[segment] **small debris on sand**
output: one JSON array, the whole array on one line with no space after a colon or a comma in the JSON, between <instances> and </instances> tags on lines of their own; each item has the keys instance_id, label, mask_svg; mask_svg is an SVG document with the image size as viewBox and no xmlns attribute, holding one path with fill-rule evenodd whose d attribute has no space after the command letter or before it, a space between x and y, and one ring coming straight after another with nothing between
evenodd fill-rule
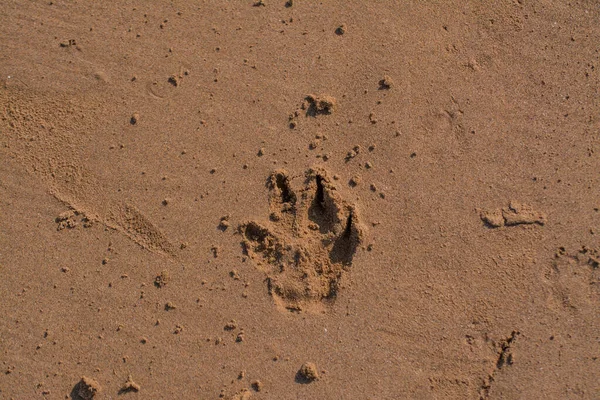
<instances>
[{"instance_id":1,"label":"small debris on sand","mask_svg":"<svg viewBox=\"0 0 600 400\"><path fill-rule=\"evenodd\" d=\"M166 270L163 270L162 272L155 277L154 284L157 288L161 288L167 285L171 279L170 273Z\"/></svg>"},{"instance_id":2,"label":"small debris on sand","mask_svg":"<svg viewBox=\"0 0 600 400\"><path fill-rule=\"evenodd\" d=\"M319 379L319 376L317 368L315 364L311 362L305 362L301 367L298 373L300 377L301 378L307 382L311 382Z\"/></svg>"},{"instance_id":3,"label":"small debris on sand","mask_svg":"<svg viewBox=\"0 0 600 400\"><path fill-rule=\"evenodd\" d=\"M386 75L379 81L379 89L382 90L388 90L392 88L394 86L394 82L393 81L390 77Z\"/></svg>"},{"instance_id":4,"label":"small debris on sand","mask_svg":"<svg viewBox=\"0 0 600 400\"><path fill-rule=\"evenodd\" d=\"M315 96L317 95L308 95L304 98L308 104L307 110L307 114L311 116L323 115L327 115L332 114L336 107L337 102L335 98L331 96L327 95Z\"/></svg>"},{"instance_id":5,"label":"small debris on sand","mask_svg":"<svg viewBox=\"0 0 600 400\"><path fill-rule=\"evenodd\" d=\"M131 375L129 375L126 382L124 384L121 388L119 392L119 393L138 392L140 391L141 387L140 385L134 382Z\"/></svg>"},{"instance_id":6,"label":"small debris on sand","mask_svg":"<svg viewBox=\"0 0 600 400\"><path fill-rule=\"evenodd\" d=\"M535 224L544 225L546 221L546 216L544 213L534 210L531 206L517 202L511 201L508 209L503 209L503 214L505 221L505 225L510 226L524 224Z\"/></svg>"},{"instance_id":7,"label":"small debris on sand","mask_svg":"<svg viewBox=\"0 0 600 400\"><path fill-rule=\"evenodd\" d=\"M491 211L485 211L481 212L480 217L485 224L491 227L495 228L500 227L505 225L505 221L502 213L502 209L498 209Z\"/></svg>"},{"instance_id":8,"label":"small debris on sand","mask_svg":"<svg viewBox=\"0 0 600 400\"><path fill-rule=\"evenodd\" d=\"M357 145L353 147L353 149L348 152L345 158L345 161L348 162L354 158L360 153L361 149L360 145Z\"/></svg>"},{"instance_id":9,"label":"small debris on sand","mask_svg":"<svg viewBox=\"0 0 600 400\"><path fill-rule=\"evenodd\" d=\"M253 389L257 392L260 392L263 388L263 383L259 380L254 380L251 385Z\"/></svg>"},{"instance_id":10,"label":"small debris on sand","mask_svg":"<svg viewBox=\"0 0 600 400\"><path fill-rule=\"evenodd\" d=\"M231 397L231 400L248 400L251 398L252 394L248 389L245 388Z\"/></svg>"},{"instance_id":11,"label":"small debris on sand","mask_svg":"<svg viewBox=\"0 0 600 400\"><path fill-rule=\"evenodd\" d=\"M78 384L77 393L80 398L84 400L90 400L94 398L96 394L101 391L101 387L97 381L89 377L83 376Z\"/></svg>"},{"instance_id":12,"label":"small debris on sand","mask_svg":"<svg viewBox=\"0 0 600 400\"><path fill-rule=\"evenodd\" d=\"M66 40L59 43L59 46L64 48L74 46L78 45L77 44L75 39L68 39L70 40Z\"/></svg>"},{"instance_id":13,"label":"small debris on sand","mask_svg":"<svg viewBox=\"0 0 600 400\"><path fill-rule=\"evenodd\" d=\"M336 34L341 36L341 35L345 34L347 30L347 26L344 24L342 24L336 28L335 32Z\"/></svg>"},{"instance_id":14,"label":"small debris on sand","mask_svg":"<svg viewBox=\"0 0 600 400\"><path fill-rule=\"evenodd\" d=\"M351 187L355 187L359 185L360 184L362 180L360 176L354 176L349 180L349 184Z\"/></svg>"},{"instance_id":15,"label":"small debris on sand","mask_svg":"<svg viewBox=\"0 0 600 400\"><path fill-rule=\"evenodd\" d=\"M235 320L231 320L231 321L227 323L224 327L224 330L229 331L234 330L237 326L237 322Z\"/></svg>"},{"instance_id":16,"label":"small debris on sand","mask_svg":"<svg viewBox=\"0 0 600 400\"><path fill-rule=\"evenodd\" d=\"M230 216L229 215L225 215L220 218L220 221L218 227L219 230L224 231L228 229L230 225L229 220Z\"/></svg>"},{"instance_id":17,"label":"small debris on sand","mask_svg":"<svg viewBox=\"0 0 600 400\"><path fill-rule=\"evenodd\" d=\"M491 228L498 228L504 226L528 225L532 224L545 225L546 221L546 217L545 213L536 211L529 205L521 203L515 201L511 201L508 207L501 208L490 211L483 211L480 213L480 217L487 226Z\"/></svg>"},{"instance_id":18,"label":"small debris on sand","mask_svg":"<svg viewBox=\"0 0 600 400\"><path fill-rule=\"evenodd\" d=\"M240 331L236 337L235 341L237 342L235 343L239 343L244 341L244 331L242 331L244 330Z\"/></svg>"},{"instance_id":19,"label":"small debris on sand","mask_svg":"<svg viewBox=\"0 0 600 400\"><path fill-rule=\"evenodd\" d=\"M168 79L168 83L175 87L179 86L180 82L180 80L179 76L175 75L171 75Z\"/></svg>"},{"instance_id":20,"label":"small debris on sand","mask_svg":"<svg viewBox=\"0 0 600 400\"><path fill-rule=\"evenodd\" d=\"M77 223L75 220L76 213L71 210L60 213L55 219L55 221L58 225L56 226L58 231L65 229L71 229L76 227Z\"/></svg>"}]
</instances>

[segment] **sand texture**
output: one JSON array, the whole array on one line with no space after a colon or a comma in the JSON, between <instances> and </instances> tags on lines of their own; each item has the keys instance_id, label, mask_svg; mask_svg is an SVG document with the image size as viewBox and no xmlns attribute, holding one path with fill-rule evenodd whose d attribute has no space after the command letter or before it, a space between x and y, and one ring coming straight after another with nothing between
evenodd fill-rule
<instances>
[{"instance_id":1,"label":"sand texture","mask_svg":"<svg viewBox=\"0 0 600 400\"><path fill-rule=\"evenodd\" d=\"M2 0L0 10L0 399L253 399L600 399L600 8L597 1L519 0L495 1L367 1L251 0L161 1Z\"/></svg>"}]
</instances>

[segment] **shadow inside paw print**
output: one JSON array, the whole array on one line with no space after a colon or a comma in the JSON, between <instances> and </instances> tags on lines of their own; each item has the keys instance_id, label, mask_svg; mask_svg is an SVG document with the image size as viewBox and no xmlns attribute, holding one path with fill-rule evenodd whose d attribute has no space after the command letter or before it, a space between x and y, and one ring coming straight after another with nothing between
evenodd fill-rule
<instances>
[{"instance_id":1,"label":"shadow inside paw print","mask_svg":"<svg viewBox=\"0 0 600 400\"><path fill-rule=\"evenodd\" d=\"M342 274L350 267L354 255L363 238L363 229L359 223L356 208L341 199L335 187L330 181L325 170L319 169L310 169L306 172L304 182L301 188L294 190L289 174L283 170L275 171L268 179L270 214L268 223L250 221L240 225L239 231L243 238L242 242L243 250L267 276L268 289L277 304L291 311L300 311L335 299Z\"/></svg>"}]
</instances>

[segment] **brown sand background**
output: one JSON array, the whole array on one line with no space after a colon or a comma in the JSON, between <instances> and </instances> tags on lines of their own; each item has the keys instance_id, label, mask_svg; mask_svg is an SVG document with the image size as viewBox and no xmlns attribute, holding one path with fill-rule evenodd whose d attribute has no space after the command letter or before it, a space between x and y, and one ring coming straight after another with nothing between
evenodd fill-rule
<instances>
[{"instance_id":1,"label":"brown sand background","mask_svg":"<svg viewBox=\"0 0 600 400\"><path fill-rule=\"evenodd\" d=\"M274 399L592 399L600 397L600 283L598 227L600 223L600 78L600 9L596 1L348 1L264 0L264 6L250 1L38 1L4 0L0 6L0 363L0 399L79 399L76 385L84 375L102 386L95 399L204 399L231 398ZM303 182L308 169L323 168L337 203L356 207L361 238L347 266L328 261L320 230L309 229L319 260L339 272L336 293L323 300L312 285L324 276L310 259L303 264L311 277L294 272L286 278L308 292L300 307L289 309L267 284L278 277L278 261L245 256L238 225L255 221L281 240L304 248L307 235L290 220L269 221L269 214L281 207L277 190L264 185L275 170L286 169L295 192L313 196L316 181ZM310 94L335 98L332 114L307 115L305 97ZM315 362L320 378L307 384L297 373L304 362ZM119 393L129 376L141 390ZM154 285L163 270L167 285ZM393 83L389 89L379 86L385 76ZM308 210L299 206L298 216L306 220Z\"/></svg>"}]
</instances>

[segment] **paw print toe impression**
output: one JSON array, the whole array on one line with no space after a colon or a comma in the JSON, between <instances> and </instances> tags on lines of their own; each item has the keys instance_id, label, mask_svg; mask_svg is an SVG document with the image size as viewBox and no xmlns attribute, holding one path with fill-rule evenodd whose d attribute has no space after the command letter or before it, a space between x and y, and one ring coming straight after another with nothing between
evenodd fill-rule
<instances>
[{"instance_id":1,"label":"paw print toe impression","mask_svg":"<svg viewBox=\"0 0 600 400\"><path fill-rule=\"evenodd\" d=\"M286 170L278 170L271 174L267 182L270 210L269 222L261 223L253 220L240 225L239 232L242 236L243 250L267 276L266 280L270 294L278 305L291 311L302 311L335 300L342 274L350 268L357 248L363 240L363 229L359 223L356 207L347 203L341 199L335 187L330 181L325 170L319 169L309 169L300 188L296 190L292 187L292 179Z\"/></svg>"}]
</instances>

